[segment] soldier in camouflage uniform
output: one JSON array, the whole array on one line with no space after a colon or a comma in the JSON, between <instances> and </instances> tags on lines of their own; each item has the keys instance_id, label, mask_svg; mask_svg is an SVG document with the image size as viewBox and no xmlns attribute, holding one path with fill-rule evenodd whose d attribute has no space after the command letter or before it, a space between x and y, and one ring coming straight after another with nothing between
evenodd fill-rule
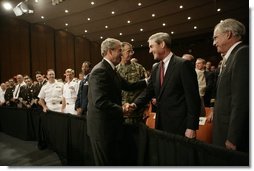
<instances>
[{"instance_id":1,"label":"soldier in camouflage uniform","mask_svg":"<svg viewBox=\"0 0 254 171\"><path fill-rule=\"evenodd\" d=\"M146 74L146 71L143 66L135 62L131 62L131 58L134 53L131 43L123 42L122 45L122 53L121 62L116 66L117 70L118 73L129 82L131 83L136 82L140 80L145 78ZM122 91L122 104L128 103L132 103L137 96L144 90L142 89L143 90L127 91ZM128 123L136 123L142 121L143 115L143 110L135 112L134 112L129 116L124 116L125 118L125 122Z\"/></svg>"}]
</instances>

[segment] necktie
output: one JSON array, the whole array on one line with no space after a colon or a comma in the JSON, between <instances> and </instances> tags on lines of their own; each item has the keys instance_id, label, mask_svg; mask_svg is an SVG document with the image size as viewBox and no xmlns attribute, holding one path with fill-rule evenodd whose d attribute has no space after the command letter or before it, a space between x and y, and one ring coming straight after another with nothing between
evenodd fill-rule
<instances>
[{"instance_id":1,"label":"necktie","mask_svg":"<svg viewBox=\"0 0 254 171\"><path fill-rule=\"evenodd\" d=\"M18 98L18 96L20 89L20 85L19 83L16 93L15 91L15 95L14 98Z\"/></svg>"},{"instance_id":2,"label":"necktie","mask_svg":"<svg viewBox=\"0 0 254 171\"><path fill-rule=\"evenodd\" d=\"M164 78L164 63L162 60L160 63L160 85L162 86Z\"/></svg>"},{"instance_id":3,"label":"necktie","mask_svg":"<svg viewBox=\"0 0 254 171\"><path fill-rule=\"evenodd\" d=\"M225 66L226 60L227 59L223 58L220 68L220 75L224 69L225 69L226 65Z\"/></svg>"}]
</instances>

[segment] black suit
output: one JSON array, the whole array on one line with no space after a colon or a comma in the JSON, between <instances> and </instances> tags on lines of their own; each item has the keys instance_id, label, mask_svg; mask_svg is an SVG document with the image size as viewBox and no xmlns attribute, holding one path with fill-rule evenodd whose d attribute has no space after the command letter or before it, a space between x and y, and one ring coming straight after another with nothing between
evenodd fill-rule
<instances>
[{"instance_id":1,"label":"black suit","mask_svg":"<svg viewBox=\"0 0 254 171\"><path fill-rule=\"evenodd\" d=\"M80 114L85 115L86 115L88 102L88 85L89 75L91 74L89 74L82 80L81 81L79 87L78 93L77 95L77 99L75 103L75 111L77 108L81 108L82 109L82 113Z\"/></svg>"},{"instance_id":2,"label":"black suit","mask_svg":"<svg viewBox=\"0 0 254 171\"><path fill-rule=\"evenodd\" d=\"M204 103L205 107L211 107L211 99L213 94L214 88L215 73L213 72L208 71L204 71L205 78L206 82L206 88L204 98Z\"/></svg>"},{"instance_id":3,"label":"black suit","mask_svg":"<svg viewBox=\"0 0 254 171\"><path fill-rule=\"evenodd\" d=\"M193 67L190 62L174 55L173 55L168 65L168 67L164 77L164 81L160 89L160 69L159 64L155 65L153 68L150 81L146 90L133 102L139 107L145 105L151 98L155 97L157 101L157 105L156 118L155 128L168 132L176 134L184 135L187 128L194 130L198 129L200 108L200 98L198 89L198 85L196 73Z\"/></svg>"},{"instance_id":4,"label":"black suit","mask_svg":"<svg viewBox=\"0 0 254 171\"><path fill-rule=\"evenodd\" d=\"M123 146L121 146L123 142L123 123L124 121L123 116L122 105L121 90L132 90L138 88L144 88L146 85L145 81L140 81L136 83L130 84L125 80L116 72L112 68L106 60L102 60L101 62L96 65L93 69L90 74L89 81L88 100L89 102L88 106L87 123L88 134L90 138L93 149L95 160L96 165L125 165L124 163L123 156L122 152Z\"/></svg>"},{"instance_id":5,"label":"black suit","mask_svg":"<svg viewBox=\"0 0 254 171\"><path fill-rule=\"evenodd\" d=\"M225 147L225 141L228 140L236 145L237 150L242 151L248 152L249 148L249 50L248 46L242 44L238 44L233 50L227 60L223 70L219 76L217 84L217 91L214 112L213 140L213 144L218 145Z\"/></svg>"}]
</instances>

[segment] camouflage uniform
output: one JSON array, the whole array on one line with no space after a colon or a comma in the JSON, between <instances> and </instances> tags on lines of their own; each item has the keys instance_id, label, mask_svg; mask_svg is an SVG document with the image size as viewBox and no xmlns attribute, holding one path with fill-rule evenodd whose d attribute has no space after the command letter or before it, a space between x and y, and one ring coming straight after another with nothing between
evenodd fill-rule
<instances>
[{"instance_id":1,"label":"camouflage uniform","mask_svg":"<svg viewBox=\"0 0 254 171\"><path fill-rule=\"evenodd\" d=\"M146 74L146 72L143 66L137 63L133 62L130 64L123 64L121 63L116 66L117 70L118 73L129 82L131 83L136 82L140 80L145 78ZM138 96L143 90L136 90L134 91L122 91L122 104L127 103L132 103ZM142 121L143 115L143 110L135 112L133 112L133 114L129 117L124 120L128 123L135 123L141 121Z\"/></svg>"}]
</instances>

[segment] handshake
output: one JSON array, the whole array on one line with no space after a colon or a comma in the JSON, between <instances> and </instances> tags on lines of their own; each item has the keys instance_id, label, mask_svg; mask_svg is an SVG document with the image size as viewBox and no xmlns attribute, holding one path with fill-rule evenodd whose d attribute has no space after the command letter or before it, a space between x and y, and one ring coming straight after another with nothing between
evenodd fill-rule
<instances>
[{"instance_id":1,"label":"handshake","mask_svg":"<svg viewBox=\"0 0 254 171\"><path fill-rule=\"evenodd\" d=\"M137 107L135 103L130 103L132 104L126 103L122 105L122 107L124 115L128 115L127 116L131 114Z\"/></svg>"}]
</instances>

